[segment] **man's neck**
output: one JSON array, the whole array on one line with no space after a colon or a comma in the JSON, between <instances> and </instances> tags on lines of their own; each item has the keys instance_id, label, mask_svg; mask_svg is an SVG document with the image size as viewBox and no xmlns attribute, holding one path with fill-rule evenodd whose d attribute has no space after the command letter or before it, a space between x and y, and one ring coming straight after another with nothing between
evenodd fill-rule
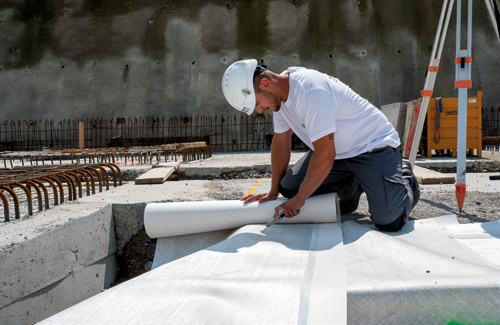
<instances>
[{"instance_id":1,"label":"man's neck","mask_svg":"<svg viewBox=\"0 0 500 325\"><path fill-rule=\"evenodd\" d=\"M278 85L279 93L282 102L286 102L288 98L289 94L289 74L288 72L284 75L278 75L277 82L278 80Z\"/></svg>"}]
</instances>

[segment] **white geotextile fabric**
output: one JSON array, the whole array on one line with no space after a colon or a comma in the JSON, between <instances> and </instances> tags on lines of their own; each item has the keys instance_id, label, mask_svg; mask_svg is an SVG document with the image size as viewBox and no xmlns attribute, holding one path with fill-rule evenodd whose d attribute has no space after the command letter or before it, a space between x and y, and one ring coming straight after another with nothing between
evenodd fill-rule
<instances>
[{"instance_id":1,"label":"white geotextile fabric","mask_svg":"<svg viewBox=\"0 0 500 325\"><path fill-rule=\"evenodd\" d=\"M500 221L493 221L495 222L476 223L447 226L447 230L449 231L451 237L457 240L500 269Z\"/></svg>"},{"instance_id":2,"label":"white geotextile fabric","mask_svg":"<svg viewBox=\"0 0 500 325\"><path fill-rule=\"evenodd\" d=\"M160 238L157 239L153 264L152 268L156 268L162 265L189 255L218 243L227 238L235 229L226 229L224 230L214 231L202 233L191 234Z\"/></svg>"},{"instance_id":3,"label":"white geotextile fabric","mask_svg":"<svg viewBox=\"0 0 500 325\"><path fill-rule=\"evenodd\" d=\"M155 268L151 271L108 290L47 319L41 324L292 324L317 323L340 324L346 322L346 293L341 224L311 224L291 225L277 224L269 228L261 225L246 226L237 230L226 240L195 253Z\"/></svg>"},{"instance_id":4,"label":"white geotextile fabric","mask_svg":"<svg viewBox=\"0 0 500 325\"><path fill-rule=\"evenodd\" d=\"M344 248L346 256L346 265L348 296L348 322L352 324L446 324L451 320L468 323L498 323L500 319L500 270L496 265L500 262L498 252L490 248L499 246L500 231L498 222L469 225L458 225L455 218L441 218L411 221L398 233L383 233L350 221L343 223ZM469 249L482 240L489 240L482 247L489 247L487 252ZM464 244L468 240L472 242Z\"/></svg>"}]
</instances>

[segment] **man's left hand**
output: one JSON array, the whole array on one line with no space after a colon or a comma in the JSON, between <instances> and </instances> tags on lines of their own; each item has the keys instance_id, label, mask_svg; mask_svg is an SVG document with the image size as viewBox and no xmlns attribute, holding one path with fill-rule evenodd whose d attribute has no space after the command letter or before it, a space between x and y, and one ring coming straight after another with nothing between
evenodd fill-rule
<instances>
[{"instance_id":1,"label":"man's left hand","mask_svg":"<svg viewBox=\"0 0 500 325\"><path fill-rule=\"evenodd\" d=\"M285 217L291 218L299 214L301 207L305 204L305 200L300 198L300 197L295 196L275 208L275 213L273 217L277 217L280 210L283 210Z\"/></svg>"}]
</instances>

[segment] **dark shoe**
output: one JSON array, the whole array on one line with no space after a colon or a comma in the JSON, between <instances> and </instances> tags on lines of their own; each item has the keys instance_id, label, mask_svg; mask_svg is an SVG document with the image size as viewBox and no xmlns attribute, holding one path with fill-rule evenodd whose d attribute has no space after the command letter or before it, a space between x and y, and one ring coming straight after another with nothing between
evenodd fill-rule
<instances>
[{"instance_id":1,"label":"dark shoe","mask_svg":"<svg viewBox=\"0 0 500 325\"><path fill-rule=\"evenodd\" d=\"M418 182L417 179L413 173L413 170L411 165L409 161L404 159L402 161L402 174L404 178L408 181L411 188L412 188L413 198L413 204L412 208L416 205L419 200L420 196L420 187Z\"/></svg>"},{"instance_id":2,"label":"dark shoe","mask_svg":"<svg viewBox=\"0 0 500 325\"><path fill-rule=\"evenodd\" d=\"M384 225L375 224L376 227L380 230L386 232L394 232L398 231L402 229L406 222L405 221L404 214L403 214L390 224Z\"/></svg>"},{"instance_id":3,"label":"dark shoe","mask_svg":"<svg viewBox=\"0 0 500 325\"><path fill-rule=\"evenodd\" d=\"M413 171L413 169L411 163L407 160L403 159L402 162L402 169L403 173L406 171Z\"/></svg>"},{"instance_id":4,"label":"dark shoe","mask_svg":"<svg viewBox=\"0 0 500 325\"><path fill-rule=\"evenodd\" d=\"M345 215L350 214L355 211L356 211L359 205L360 197L363 192L362 186L358 186L358 189L353 198L349 200L340 200L339 205L341 215Z\"/></svg>"}]
</instances>

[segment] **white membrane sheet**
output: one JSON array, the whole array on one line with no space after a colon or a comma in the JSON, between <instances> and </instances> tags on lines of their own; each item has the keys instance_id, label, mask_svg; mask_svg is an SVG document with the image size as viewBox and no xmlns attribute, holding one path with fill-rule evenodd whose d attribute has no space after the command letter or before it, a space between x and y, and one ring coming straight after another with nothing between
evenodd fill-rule
<instances>
[{"instance_id":1,"label":"white membrane sheet","mask_svg":"<svg viewBox=\"0 0 500 325\"><path fill-rule=\"evenodd\" d=\"M237 228L249 224L264 224L272 220L275 207L286 201L281 199L260 204L256 202L245 204L240 200L217 201L176 202L166 203L151 203L146 206L144 214L144 223L147 234L152 238L157 238ZM300 214L292 218L285 218L279 223L299 223L336 222L339 215L336 193L329 193L308 198L301 210Z\"/></svg>"},{"instance_id":2,"label":"white membrane sheet","mask_svg":"<svg viewBox=\"0 0 500 325\"><path fill-rule=\"evenodd\" d=\"M494 265L500 270L500 221L494 221L490 222L466 224L448 226L447 229L450 233L450 237L455 239L473 251L479 256Z\"/></svg>"},{"instance_id":3,"label":"white membrane sheet","mask_svg":"<svg viewBox=\"0 0 500 325\"><path fill-rule=\"evenodd\" d=\"M235 229L226 229L222 230L208 232L183 235L169 237L157 238L155 252L152 268L154 268L173 261L191 254L216 244L227 238Z\"/></svg>"},{"instance_id":4,"label":"white membrane sheet","mask_svg":"<svg viewBox=\"0 0 500 325\"><path fill-rule=\"evenodd\" d=\"M500 224L495 222L467 225L458 224L455 216L447 216L439 218L411 221L398 233L383 233L349 221L343 223L344 248L347 256L346 261L348 296L348 321L353 324L446 324L452 320L463 323L498 323L500 319L500 275L498 250L500 242Z\"/></svg>"},{"instance_id":5,"label":"white membrane sheet","mask_svg":"<svg viewBox=\"0 0 500 325\"><path fill-rule=\"evenodd\" d=\"M210 247L158 267L149 272L106 291L45 320L41 324L306 324L346 324L346 286L341 224L332 223L327 224L299 224L293 225L277 224L269 228L262 225L249 225L236 230L226 239Z\"/></svg>"},{"instance_id":6,"label":"white membrane sheet","mask_svg":"<svg viewBox=\"0 0 500 325\"><path fill-rule=\"evenodd\" d=\"M384 233L350 221L340 224L277 224L269 228L259 225L249 225L234 231L224 230L158 239L156 269L104 292L46 320L44 324L177 324L336 324L348 322L352 324L446 324L451 320L464 323L500 323L500 221L471 224L458 224L456 216L445 216L440 218L411 221L398 233Z\"/></svg>"}]
</instances>

